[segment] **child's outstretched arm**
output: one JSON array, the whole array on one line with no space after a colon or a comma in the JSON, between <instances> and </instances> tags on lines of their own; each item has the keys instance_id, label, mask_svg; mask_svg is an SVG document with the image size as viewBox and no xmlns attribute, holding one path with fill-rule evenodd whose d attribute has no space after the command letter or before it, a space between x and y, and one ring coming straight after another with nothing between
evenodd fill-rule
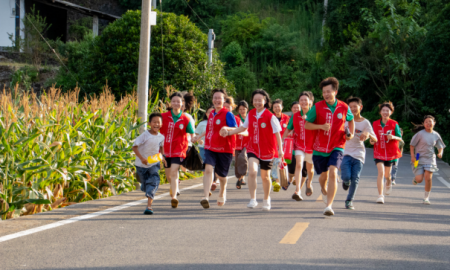
<instances>
[{"instance_id":1,"label":"child's outstretched arm","mask_svg":"<svg viewBox=\"0 0 450 270\"><path fill-rule=\"evenodd\" d=\"M132 149L136 155L141 161L144 165L148 165L148 163L147 159L144 158L141 154L138 149L138 146L133 146Z\"/></svg>"},{"instance_id":2,"label":"child's outstretched arm","mask_svg":"<svg viewBox=\"0 0 450 270\"><path fill-rule=\"evenodd\" d=\"M415 160L415 147L412 145L410 145L410 151L411 159L411 163L414 164Z\"/></svg>"}]
</instances>

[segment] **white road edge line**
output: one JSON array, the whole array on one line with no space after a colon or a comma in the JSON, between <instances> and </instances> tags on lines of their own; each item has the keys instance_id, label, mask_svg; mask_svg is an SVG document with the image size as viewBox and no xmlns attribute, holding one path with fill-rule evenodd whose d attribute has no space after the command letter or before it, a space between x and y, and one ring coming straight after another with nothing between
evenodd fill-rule
<instances>
[{"instance_id":1,"label":"white road edge line","mask_svg":"<svg viewBox=\"0 0 450 270\"><path fill-rule=\"evenodd\" d=\"M449 183L442 177L437 177L438 180L443 183L446 187L450 188L450 183Z\"/></svg>"},{"instance_id":2,"label":"white road edge line","mask_svg":"<svg viewBox=\"0 0 450 270\"><path fill-rule=\"evenodd\" d=\"M147 202L147 199L140 200L128 203L111 208L100 211L79 216L64 220L23 231L0 237L0 243L17 238L35 233L54 228L68 224L87 219L99 216L120 210ZM180 190L181 191L192 189L203 185L203 183L198 184L187 187ZM158 195L153 199L159 199L169 195L169 192Z\"/></svg>"}]
</instances>

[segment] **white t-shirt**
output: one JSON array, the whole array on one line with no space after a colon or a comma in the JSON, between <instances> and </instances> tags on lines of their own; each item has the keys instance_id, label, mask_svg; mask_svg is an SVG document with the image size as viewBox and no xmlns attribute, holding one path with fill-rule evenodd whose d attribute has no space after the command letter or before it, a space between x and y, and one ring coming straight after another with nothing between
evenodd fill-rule
<instances>
[{"instance_id":1,"label":"white t-shirt","mask_svg":"<svg viewBox=\"0 0 450 270\"><path fill-rule=\"evenodd\" d=\"M271 124L273 132L274 133L281 132L282 130L280 123L280 122L276 117L274 114L271 119ZM246 128L248 128L249 124L248 115L247 115L244 123L242 126ZM266 109L265 109L258 113L257 111L256 115L256 118L259 119Z\"/></svg>"},{"instance_id":2,"label":"white t-shirt","mask_svg":"<svg viewBox=\"0 0 450 270\"><path fill-rule=\"evenodd\" d=\"M208 120L204 120L200 122L195 130L195 133L201 135L199 134L203 134L206 130ZM204 148L204 143L202 144L198 143L198 147L200 147ZM205 140L203 139L202 139L203 141Z\"/></svg>"},{"instance_id":3,"label":"white t-shirt","mask_svg":"<svg viewBox=\"0 0 450 270\"><path fill-rule=\"evenodd\" d=\"M347 155L359 160L363 163L365 162L365 149L364 142L359 140L362 133L368 133L374 136L376 136L370 123L367 119L364 119L364 120L360 122L354 121L355 127L355 132L354 136L351 140L347 141L346 142L344 152L344 156ZM345 122L345 126L348 126L348 122Z\"/></svg>"},{"instance_id":4,"label":"white t-shirt","mask_svg":"<svg viewBox=\"0 0 450 270\"><path fill-rule=\"evenodd\" d=\"M192 116L192 115L189 114L185 112L184 114L187 116L188 116L190 122L193 128L195 128L195 121ZM192 141L191 143L192 139L191 134L188 134L188 146L192 146Z\"/></svg>"},{"instance_id":5,"label":"white t-shirt","mask_svg":"<svg viewBox=\"0 0 450 270\"><path fill-rule=\"evenodd\" d=\"M147 159L148 157L160 153L160 147L164 145L164 141L165 137L160 133L153 135L147 130L135 139L133 146L138 146L138 150L143 157ZM136 155L135 165L139 167L148 168L155 165L159 163L159 162L154 163L146 165L143 164L140 159Z\"/></svg>"}]
</instances>

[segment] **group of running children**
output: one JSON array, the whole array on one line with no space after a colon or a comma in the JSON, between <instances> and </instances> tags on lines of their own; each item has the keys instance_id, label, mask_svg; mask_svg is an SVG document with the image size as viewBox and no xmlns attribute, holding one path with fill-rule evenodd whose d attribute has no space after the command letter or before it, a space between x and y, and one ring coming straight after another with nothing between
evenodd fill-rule
<instances>
[{"instance_id":1,"label":"group of running children","mask_svg":"<svg viewBox=\"0 0 450 270\"><path fill-rule=\"evenodd\" d=\"M297 201L303 200L300 191L306 182L306 196L311 196L313 192L312 182L314 171L318 174L321 191L326 207L322 213L327 216L334 215L332 205L338 186L340 171L343 189L349 192L345 204L346 209L354 209L353 203L365 158L365 141L369 140L374 149L374 158L378 171L377 185L378 189L377 203L384 204L386 195L390 195L395 181L398 161L402 156L403 145L402 132L397 122L390 118L395 109L391 102L385 102L379 105L380 119L372 123L360 115L364 105L359 97L351 97L345 102L336 99L339 83L335 77L323 79L319 86L322 91L323 100L314 104L314 95L308 91L300 93L298 101L292 104L291 109L293 115L290 117L282 113L283 105L282 100L275 100L272 107L273 113L269 111L271 104L270 96L262 89L253 91L251 100L254 108L250 112L247 102L241 101L236 105L225 89L216 89L212 91L212 106L206 110L205 117L194 131L195 122L190 114L186 113L192 105L193 96L188 93L175 92L170 97L170 110L165 113L152 113L149 117L149 130L141 134L135 141L133 149L136 155L136 174L148 199L148 204L144 214L153 214L152 203L160 182L159 171L161 162L164 164L167 178L170 183L171 204L173 208L178 208L179 182L179 171L183 166L186 155L193 143L197 143L204 163L203 196L200 203L204 209L209 208L211 192L220 184L220 189L217 199L217 205L221 207L226 203L226 188L230 166L234 157L238 190L245 184L244 177L248 173L247 179L250 198L247 208L255 208L258 204L256 197L258 168L260 172L264 194L262 209L266 211L271 209L270 191L272 187L271 174L273 180L278 182L278 176L276 172L284 161L283 142L286 137L293 138L294 146L292 162L289 166L289 182L282 188L286 191L291 183L296 184L296 188L292 198ZM417 132L410 143L412 169L414 174L413 182L414 186L425 180L425 189L424 204L430 204L429 198L431 189L433 172L438 171L434 147L438 149L437 157L442 158L443 150L445 146L439 134L433 130L436 122L433 116L426 115L422 125L416 127ZM148 157L158 153L162 154L162 161L148 163ZM238 116L231 113L237 106Z\"/></svg>"}]
</instances>

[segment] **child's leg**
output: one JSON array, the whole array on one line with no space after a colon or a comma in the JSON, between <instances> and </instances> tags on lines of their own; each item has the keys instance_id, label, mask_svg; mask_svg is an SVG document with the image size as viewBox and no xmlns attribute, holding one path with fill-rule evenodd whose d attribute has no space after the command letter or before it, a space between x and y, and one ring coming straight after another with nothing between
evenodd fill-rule
<instances>
[{"instance_id":1,"label":"child's leg","mask_svg":"<svg viewBox=\"0 0 450 270\"><path fill-rule=\"evenodd\" d=\"M273 164L273 168L274 168L276 169L272 170L270 176L271 174L272 180L273 181L279 182L277 171L278 165L279 167L280 160L279 158L275 158Z\"/></svg>"},{"instance_id":2,"label":"child's leg","mask_svg":"<svg viewBox=\"0 0 450 270\"><path fill-rule=\"evenodd\" d=\"M256 199L257 180L257 176L259 161L258 159L251 157L249 160L249 170L248 185L251 199Z\"/></svg>"},{"instance_id":3,"label":"child's leg","mask_svg":"<svg viewBox=\"0 0 450 270\"><path fill-rule=\"evenodd\" d=\"M309 181L308 180L307 187L310 188L311 188L312 181L314 176L314 167L312 163L308 163L307 161L306 165L308 177Z\"/></svg>"},{"instance_id":4,"label":"child's leg","mask_svg":"<svg viewBox=\"0 0 450 270\"><path fill-rule=\"evenodd\" d=\"M213 180L214 169L212 165L208 164L206 164L205 169L203 180L204 195L204 199L205 197L208 201L210 189L212 184Z\"/></svg>"},{"instance_id":5,"label":"child's leg","mask_svg":"<svg viewBox=\"0 0 450 270\"><path fill-rule=\"evenodd\" d=\"M295 175L295 179L302 179L301 174L302 173L304 156L300 155L296 155L296 160ZM302 181L297 181L296 189L295 193L296 192L298 195L300 191L303 184Z\"/></svg>"},{"instance_id":6,"label":"child's leg","mask_svg":"<svg viewBox=\"0 0 450 270\"><path fill-rule=\"evenodd\" d=\"M424 176L425 180L425 192L430 192L432 187L432 180L433 172L427 171L425 171L425 178Z\"/></svg>"},{"instance_id":7,"label":"child's leg","mask_svg":"<svg viewBox=\"0 0 450 270\"><path fill-rule=\"evenodd\" d=\"M391 173L391 177L392 181L395 181L398 169L398 165L399 161L398 161L394 163L392 167Z\"/></svg>"},{"instance_id":8,"label":"child's leg","mask_svg":"<svg viewBox=\"0 0 450 270\"><path fill-rule=\"evenodd\" d=\"M170 180L171 180L170 183L172 191L172 199L176 199L177 197L178 186L179 174L179 170L180 166L181 165L172 163L170 168L167 170L169 170Z\"/></svg>"},{"instance_id":9,"label":"child's leg","mask_svg":"<svg viewBox=\"0 0 450 270\"><path fill-rule=\"evenodd\" d=\"M347 201L353 201L355 196L356 191L358 186L361 172L363 167L363 163L360 160L352 158L351 175L351 183L349 188L349 192L347 197ZM341 165L341 172L343 172L342 167Z\"/></svg>"},{"instance_id":10,"label":"child's leg","mask_svg":"<svg viewBox=\"0 0 450 270\"><path fill-rule=\"evenodd\" d=\"M383 161L376 164L377 166L378 174L377 181L377 185L379 196L382 196L383 194L384 182L383 184L385 170Z\"/></svg>"},{"instance_id":11,"label":"child's leg","mask_svg":"<svg viewBox=\"0 0 450 270\"><path fill-rule=\"evenodd\" d=\"M261 169L261 175L263 187L264 193L264 200L268 200L268 199L270 196L270 190L272 185L270 179L270 170L265 170ZM256 194L256 188L255 190L255 196Z\"/></svg>"},{"instance_id":12,"label":"child's leg","mask_svg":"<svg viewBox=\"0 0 450 270\"><path fill-rule=\"evenodd\" d=\"M145 175L147 176L145 183L146 193L148 200L147 208L150 209L152 208L152 205L154 197L158 189L160 182L159 169L160 171L160 166L159 164L151 167L147 169L147 171Z\"/></svg>"},{"instance_id":13,"label":"child's leg","mask_svg":"<svg viewBox=\"0 0 450 270\"><path fill-rule=\"evenodd\" d=\"M388 166L385 166L385 174L386 182L386 186L391 186L392 183L391 176L392 167Z\"/></svg>"}]
</instances>

